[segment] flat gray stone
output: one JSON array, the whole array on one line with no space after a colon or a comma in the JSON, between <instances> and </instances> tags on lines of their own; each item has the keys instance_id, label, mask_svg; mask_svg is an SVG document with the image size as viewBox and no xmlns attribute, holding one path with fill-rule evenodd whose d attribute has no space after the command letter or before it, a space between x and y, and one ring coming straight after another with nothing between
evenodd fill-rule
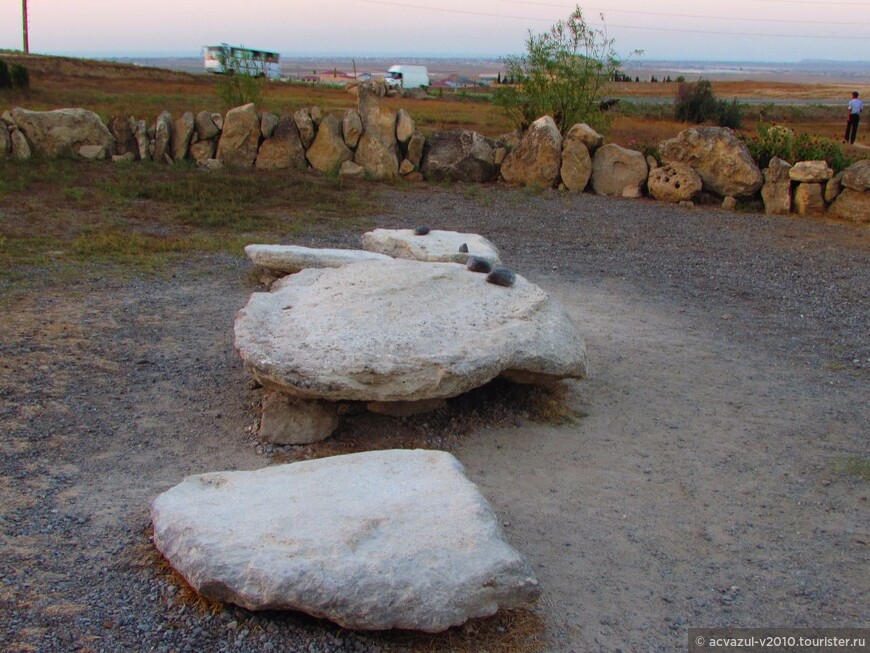
<instances>
[{"instance_id":1,"label":"flat gray stone","mask_svg":"<svg viewBox=\"0 0 870 653\"><path fill-rule=\"evenodd\" d=\"M541 591L526 560L506 542L499 520L474 484L467 480L458 461L446 451L389 450L352 454L265 468L259 471L221 472L191 476L156 498L151 506L155 545L196 590L210 599L235 603L251 610L293 609L333 621L347 628L373 630L397 628L439 632L473 618L492 615L501 607L517 607L536 599Z\"/></svg>"},{"instance_id":2,"label":"flat gray stone","mask_svg":"<svg viewBox=\"0 0 870 653\"><path fill-rule=\"evenodd\" d=\"M284 245L251 244L245 247L245 252L252 262L259 267L287 274L291 274L307 268L317 268L338 267L369 260L379 260L388 261L393 259L389 256L362 250L327 249L309 248L300 246Z\"/></svg>"},{"instance_id":3,"label":"flat gray stone","mask_svg":"<svg viewBox=\"0 0 870 653\"><path fill-rule=\"evenodd\" d=\"M363 249L387 255L392 257L432 262L452 262L465 264L469 256L477 256L485 258L496 264L500 263L498 251L494 244L480 235L452 231L432 230L425 235L416 235L413 229L376 229L364 234L362 240ZM467 245L468 251L464 253L459 251L462 244Z\"/></svg>"},{"instance_id":4,"label":"flat gray stone","mask_svg":"<svg viewBox=\"0 0 870 653\"><path fill-rule=\"evenodd\" d=\"M254 293L235 319L235 345L250 372L262 385L302 398L390 402L452 397L480 386L501 375L511 378L535 378L534 383L586 376L586 349L577 327L563 307L540 288L519 275L509 289L486 282L485 276L453 263L428 263L396 259L389 261L368 261L338 268L308 269L276 281L270 292Z\"/></svg>"}]
</instances>

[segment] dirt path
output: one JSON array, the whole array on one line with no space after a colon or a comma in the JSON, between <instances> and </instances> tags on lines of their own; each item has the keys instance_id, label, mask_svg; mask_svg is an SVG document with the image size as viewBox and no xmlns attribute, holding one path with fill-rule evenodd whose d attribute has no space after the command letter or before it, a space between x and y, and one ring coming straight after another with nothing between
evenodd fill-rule
<instances>
[{"instance_id":1,"label":"dirt path","mask_svg":"<svg viewBox=\"0 0 870 653\"><path fill-rule=\"evenodd\" d=\"M472 408L460 402L431 419L399 420L352 415L333 442L297 452L303 456L372 447L425 445L452 448L504 521L510 540L530 558L545 592L539 607L551 651L684 651L688 626L757 625L867 626L870 621L870 516L867 481L845 471L850 460L867 466L870 270L866 228L667 207L660 204L510 192L436 189L401 193L385 190L395 210L373 219L381 226L418 223L483 232L503 247L503 259L566 303L587 337L592 369L589 381L571 384L568 405L588 416L560 425L537 422L490 396ZM175 599L178 590L156 564L147 539L149 501L191 472L260 468L281 458L259 454L250 431L257 398L232 347L232 316L255 288L243 259L214 257L180 267L175 278L131 281L96 279L67 288L56 285L4 305L0 363L0 490L0 625L10 651L368 651L397 649L390 638L353 634L294 615L253 615L237 609L204 616ZM356 235L333 234L315 244L348 246Z\"/></svg>"},{"instance_id":2,"label":"dirt path","mask_svg":"<svg viewBox=\"0 0 870 653\"><path fill-rule=\"evenodd\" d=\"M542 283L561 298L587 332L592 371L588 382L574 384L572 405L589 415L570 427L491 428L463 441L458 455L506 522L512 539L531 559L544 589L542 605L554 650L680 650L686 647L686 627L867 624L868 620L868 520L867 489L831 472L831 461L844 446L866 446L866 395L825 382L744 343L717 333L709 318L676 303L651 301L626 289L549 279Z\"/></svg>"}]
</instances>

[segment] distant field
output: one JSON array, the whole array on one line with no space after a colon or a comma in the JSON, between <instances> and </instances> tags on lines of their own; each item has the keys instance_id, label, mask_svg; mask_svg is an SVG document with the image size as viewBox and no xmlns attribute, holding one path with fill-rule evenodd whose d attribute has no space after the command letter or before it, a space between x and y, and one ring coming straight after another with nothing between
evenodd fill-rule
<instances>
[{"instance_id":1,"label":"distant field","mask_svg":"<svg viewBox=\"0 0 870 653\"><path fill-rule=\"evenodd\" d=\"M0 108L19 106L39 110L76 106L93 110L106 119L116 114L150 118L166 109L176 116L185 111L225 111L216 92L216 77L202 73L191 73L133 64L13 53L0 53L5 60L23 62L31 72L31 90L26 93L6 92L0 95ZM847 82L809 83L756 81L718 81L713 83L716 97L756 102L745 109L745 131L754 132L758 120L786 124L798 131L837 139L841 138L845 108L820 106L849 96L852 86ZM677 83L621 83L612 85L609 96L626 98L613 114L613 124L608 136L612 142L626 144L630 141L652 144L675 135L688 125L673 121L670 107L648 101L673 98L678 87ZM490 89L469 89L456 91L442 91L436 100L387 99L386 103L394 108L404 107L415 119L424 132L456 128L474 129L489 136L496 136L510 130L512 125L489 100ZM340 111L355 106L355 97L343 89L316 85L273 82L268 85L262 109L278 113L316 104L326 111ZM450 61L445 71L472 65L461 61ZM795 106L765 105L759 102L801 102ZM867 130L861 129L858 142L866 143Z\"/></svg>"}]
</instances>

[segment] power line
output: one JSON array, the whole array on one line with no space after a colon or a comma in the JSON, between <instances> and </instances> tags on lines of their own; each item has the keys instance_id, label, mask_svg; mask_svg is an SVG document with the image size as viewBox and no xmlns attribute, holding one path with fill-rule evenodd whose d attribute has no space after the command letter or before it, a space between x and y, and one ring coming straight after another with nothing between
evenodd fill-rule
<instances>
[{"instance_id":1,"label":"power line","mask_svg":"<svg viewBox=\"0 0 870 653\"><path fill-rule=\"evenodd\" d=\"M870 40L870 36L861 36L813 34L792 34L726 31L630 25L606 23L607 27L613 27L627 29L667 32L716 35L738 37L753 37L811 39L815 40L827 38L834 38L838 40L847 40L866 41ZM552 23L552 19L539 17L529 17L498 14L483 12L408 4L386 0L356 0L365 3L399 7L407 9L411 9L465 15L469 15L498 18L503 18Z\"/></svg>"},{"instance_id":2,"label":"power line","mask_svg":"<svg viewBox=\"0 0 870 653\"><path fill-rule=\"evenodd\" d=\"M802 24L844 26L870 26L870 23L849 21L836 22L832 21L814 21L783 19L771 19L704 15L671 13L646 11L591 7L583 6L582 10L596 11L612 13L624 13L666 17L689 18L751 22L756 23L760 22L775 23ZM533 2L525 0L499 0L499 1L512 4L543 6L564 9L572 9L568 5L539 2Z\"/></svg>"}]
</instances>

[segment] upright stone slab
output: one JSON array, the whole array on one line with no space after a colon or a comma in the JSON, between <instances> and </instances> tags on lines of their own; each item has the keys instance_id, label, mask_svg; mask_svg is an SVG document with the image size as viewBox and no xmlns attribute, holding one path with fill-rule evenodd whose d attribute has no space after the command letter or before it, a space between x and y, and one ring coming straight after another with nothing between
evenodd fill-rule
<instances>
[{"instance_id":1,"label":"upright stone slab","mask_svg":"<svg viewBox=\"0 0 870 653\"><path fill-rule=\"evenodd\" d=\"M298 129L295 121L291 115L286 115L276 118L277 122L272 128L271 136L264 140L258 151L255 167L259 169L291 169L304 170L307 166L305 155Z\"/></svg>"},{"instance_id":2,"label":"upright stone slab","mask_svg":"<svg viewBox=\"0 0 870 653\"><path fill-rule=\"evenodd\" d=\"M763 171L764 183L761 192L766 214L777 215L786 215L790 213L792 202L790 170L792 165L778 157L773 157L770 161L768 167Z\"/></svg>"},{"instance_id":3,"label":"upright stone slab","mask_svg":"<svg viewBox=\"0 0 870 653\"><path fill-rule=\"evenodd\" d=\"M353 152L347 147L341 132L341 119L334 115L329 114L323 118L312 145L306 151L306 158L313 168L321 172L331 172L338 169L342 163L353 159Z\"/></svg>"},{"instance_id":4,"label":"upright stone slab","mask_svg":"<svg viewBox=\"0 0 870 653\"><path fill-rule=\"evenodd\" d=\"M151 506L155 545L194 589L212 600L231 602L252 610L292 609L331 620L348 629L378 630L395 628L439 632L473 618L493 615L500 607L517 607L535 600L541 591L529 565L506 540L499 521L478 489L466 478L458 461L446 451L389 450L359 453L271 467L251 472L218 472L192 476L157 497Z\"/></svg>"},{"instance_id":5,"label":"upright stone slab","mask_svg":"<svg viewBox=\"0 0 870 653\"><path fill-rule=\"evenodd\" d=\"M534 121L523 136L518 146L509 152L501 166L501 176L509 183L546 188L550 188L556 185L559 179L562 157L562 137L552 117L544 116Z\"/></svg>"},{"instance_id":6,"label":"upright stone slab","mask_svg":"<svg viewBox=\"0 0 870 653\"><path fill-rule=\"evenodd\" d=\"M568 190L582 192L588 185L592 172L592 160L587 146L580 140L565 141L563 145L560 175L562 182Z\"/></svg>"},{"instance_id":7,"label":"upright stone slab","mask_svg":"<svg viewBox=\"0 0 870 653\"><path fill-rule=\"evenodd\" d=\"M171 145L171 141L173 129L173 124L171 114L165 110L157 118L155 126L154 152L153 157L156 162L166 162L166 158L172 156Z\"/></svg>"},{"instance_id":8,"label":"upright stone slab","mask_svg":"<svg viewBox=\"0 0 870 653\"><path fill-rule=\"evenodd\" d=\"M189 151L191 139L195 129L195 118L192 112L185 112L179 119L174 122L172 136L172 157L175 162L189 158Z\"/></svg>"},{"instance_id":9,"label":"upright stone slab","mask_svg":"<svg viewBox=\"0 0 870 653\"><path fill-rule=\"evenodd\" d=\"M217 150L217 157L227 166L249 168L253 166L258 152L261 137L260 120L253 102L243 106L232 109L227 112Z\"/></svg>"}]
</instances>

